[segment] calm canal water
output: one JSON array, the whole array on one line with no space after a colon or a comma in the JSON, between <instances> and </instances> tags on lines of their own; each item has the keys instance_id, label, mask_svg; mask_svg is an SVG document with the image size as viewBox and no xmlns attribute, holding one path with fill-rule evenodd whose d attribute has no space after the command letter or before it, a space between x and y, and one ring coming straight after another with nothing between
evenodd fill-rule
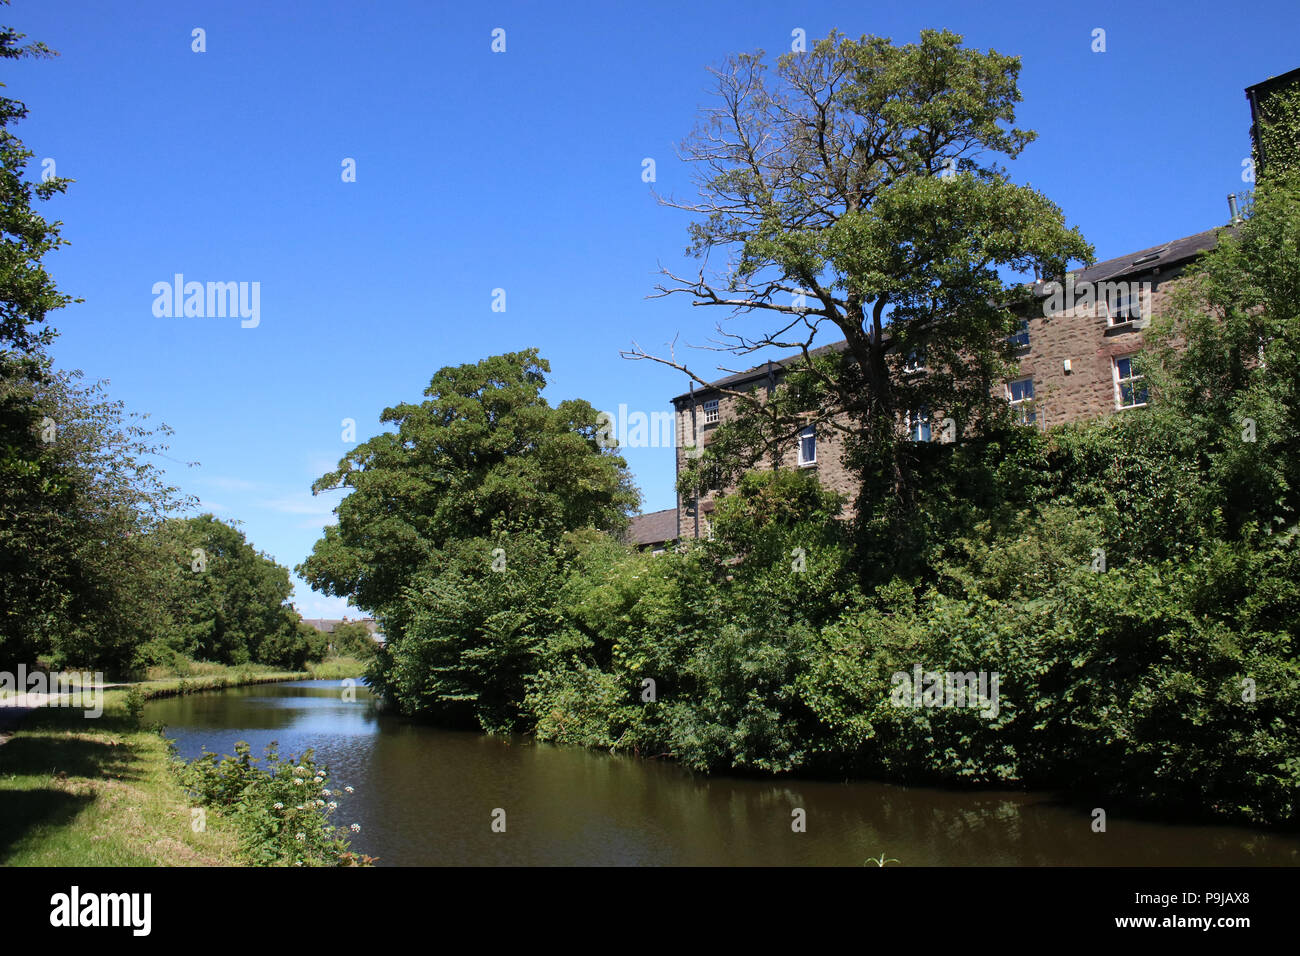
<instances>
[{"instance_id":1,"label":"calm canal water","mask_svg":"<svg viewBox=\"0 0 1300 956\"><path fill-rule=\"evenodd\" d=\"M380 858L380 865L860 865L881 853L903 865L1300 865L1300 837L1227 827L1171 826L1110 817L1106 834L1092 833L1087 810L1065 806L1043 793L951 791L877 784L693 776L675 765L536 743L527 738L497 738L418 725L377 713L367 690L358 687L355 702L345 702L340 681L308 681L248 687L148 702L144 718L164 722L183 756L232 752L235 741L248 740L256 756L274 739L285 756L313 747L331 775L331 788L353 785L356 794L343 796L333 823L361 825L352 848ZM793 808L807 810L807 832L791 832ZM494 809L506 810L506 833L491 832Z\"/></svg>"}]
</instances>

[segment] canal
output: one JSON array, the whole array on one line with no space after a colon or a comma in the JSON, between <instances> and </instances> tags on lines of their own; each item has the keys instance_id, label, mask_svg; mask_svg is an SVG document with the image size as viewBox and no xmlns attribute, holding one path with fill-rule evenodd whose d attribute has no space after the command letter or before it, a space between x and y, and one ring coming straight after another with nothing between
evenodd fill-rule
<instances>
[{"instance_id":1,"label":"canal","mask_svg":"<svg viewBox=\"0 0 1300 956\"><path fill-rule=\"evenodd\" d=\"M1092 832L1090 813L1039 792L956 791L866 783L694 776L674 764L541 744L524 737L506 738L432 728L379 713L364 686L348 693L340 681L306 681L246 687L148 702L144 719L164 722L182 757L232 753L235 741L249 741L256 757L274 740L285 757L311 747L329 770L332 789L352 786L331 822L362 827L351 839L354 850L379 857L379 865L861 865L883 855L898 865L1300 865L1300 837L1235 827L1171 825L1110 817L1105 834ZM796 808L806 814L806 832L791 831ZM492 832L496 810L505 810L505 832Z\"/></svg>"}]
</instances>

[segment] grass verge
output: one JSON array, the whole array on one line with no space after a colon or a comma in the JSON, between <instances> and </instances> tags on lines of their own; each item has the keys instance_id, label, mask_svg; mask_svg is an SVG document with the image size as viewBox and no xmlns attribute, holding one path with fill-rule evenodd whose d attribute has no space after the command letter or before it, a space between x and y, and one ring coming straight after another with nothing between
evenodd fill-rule
<instances>
[{"instance_id":1,"label":"grass verge","mask_svg":"<svg viewBox=\"0 0 1300 956\"><path fill-rule=\"evenodd\" d=\"M127 711L127 693L133 690L145 699L258 683L360 676L362 663L338 658L310 672L277 672L266 669L204 667L202 674L145 681L105 692L103 716L92 720L77 708L41 707L27 714L18 730L0 746L0 864L14 866L240 865L237 834L231 821L209 811L201 833L192 827L192 805L170 767L167 743L158 733L140 727Z\"/></svg>"}]
</instances>

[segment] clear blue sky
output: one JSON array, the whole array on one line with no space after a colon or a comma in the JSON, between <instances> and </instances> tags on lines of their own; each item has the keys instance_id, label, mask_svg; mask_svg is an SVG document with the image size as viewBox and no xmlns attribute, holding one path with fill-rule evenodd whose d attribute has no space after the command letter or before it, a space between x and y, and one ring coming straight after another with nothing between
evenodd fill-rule
<instances>
[{"instance_id":1,"label":"clear blue sky","mask_svg":"<svg viewBox=\"0 0 1300 956\"><path fill-rule=\"evenodd\" d=\"M720 316L682 300L649 299L658 266L685 267L687 214L657 205L641 177L643 157L656 159L659 190L689 196L688 172L672 152L708 100L706 67L739 50L786 51L795 27L816 39L832 28L911 41L926 27L955 29L969 45L1023 57L1021 125L1040 134L1011 171L1056 201L1104 259L1225 223L1227 193L1242 191L1241 162L1249 153L1246 85L1300 66L1295 0L1242 4L1178 3L631 3L223 2L16 0L0 17L62 53L55 61L6 63L1 78L32 113L16 130L29 148L78 182L46 207L73 243L47 260L62 289L87 301L56 314L56 364L111 381L110 394L176 429L170 455L202 467L169 466L172 478L222 518L239 518L252 543L291 568L309 553L337 498L310 495L310 483L346 453L340 422L354 417L361 440L376 432L383 407L417 399L437 368L535 344L554 366L548 398L584 397L601 409L665 410L687 382L667 367L623 361L617 353L635 339L653 350L680 333L683 342L701 342ZM232 318L156 318L151 288L177 273L191 280L261 282L261 325L247 330ZM647 512L674 504L672 449L628 449ZM346 607L297 583L296 603L307 616L340 616ZM491 30L506 29L506 53L491 53ZM492 289L506 289L507 312L491 311ZM206 30L206 53L191 52L193 28ZM345 157L357 160L357 182L340 179ZM1092 53L1092 30L1106 30L1106 53Z\"/></svg>"}]
</instances>

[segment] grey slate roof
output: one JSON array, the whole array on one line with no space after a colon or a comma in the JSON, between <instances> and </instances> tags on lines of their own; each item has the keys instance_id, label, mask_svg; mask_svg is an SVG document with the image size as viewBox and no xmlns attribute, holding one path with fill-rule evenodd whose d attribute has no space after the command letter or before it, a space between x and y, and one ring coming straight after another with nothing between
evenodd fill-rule
<instances>
[{"instance_id":1,"label":"grey slate roof","mask_svg":"<svg viewBox=\"0 0 1300 956\"><path fill-rule=\"evenodd\" d=\"M778 370L787 366L802 358L802 353L796 353L732 375L710 382L708 387L730 387L766 377L770 368ZM810 355L817 357L833 351L844 351L847 347L847 341L842 340L810 350ZM673 398L674 403L692 397L689 391ZM694 391L697 397L703 393L707 393L708 388L701 386Z\"/></svg>"},{"instance_id":2,"label":"grey slate roof","mask_svg":"<svg viewBox=\"0 0 1300 956\"><path fill-rule=\"evenodd\" d=\"M1219 233L1225 230L1234 235L1238 230L1236 226L1223 226L1104 261L1074 272L1074 283L1112 281L1123 276L1142 274L1157 268L1165 269L1188 261L1216 246ZM701 386L695 390L695 397L707 396L711 387L732 387L765 378L771 370L778 371L800 359L802 354L793 354L711 382L708 387ZM811 355L818 356L832 351L843 351L848 344L841 340L812 350ZM1048 280L1042 280L1034 284L1035 295L1046 296L1043 288ZM692 397L690 391L672 398L673 404Z\"/></svg>"},{"instance_id":3,"label":"grey slate roof","mask_svg":"<svg viewBox=\"0 0 1300 956\"><path fill-rule=\"evenodd\" d=\"M1216 246L1219 232L1225 230L1233 234L1238 230L1232 226L1223 226L1098 263L1074 272L1075 282L1092 282L1109 281L1124 276L1148 272L1156 268L1168 268L1188 261ZM1035 293L1042 294L1041 289L1045 282L1035 284Z\"/></svg>"},{"instance_id":4,"label":"grey slate roof","mask_svg":"<svg viewBox=\"0 0 1300 956\"><path fill-rule=\"evenodd\" d=\"M635 544L642 545L663 544L677 539L677 510L672 508L632 517L628 538Z\"/></svg>"}]
</instances>

